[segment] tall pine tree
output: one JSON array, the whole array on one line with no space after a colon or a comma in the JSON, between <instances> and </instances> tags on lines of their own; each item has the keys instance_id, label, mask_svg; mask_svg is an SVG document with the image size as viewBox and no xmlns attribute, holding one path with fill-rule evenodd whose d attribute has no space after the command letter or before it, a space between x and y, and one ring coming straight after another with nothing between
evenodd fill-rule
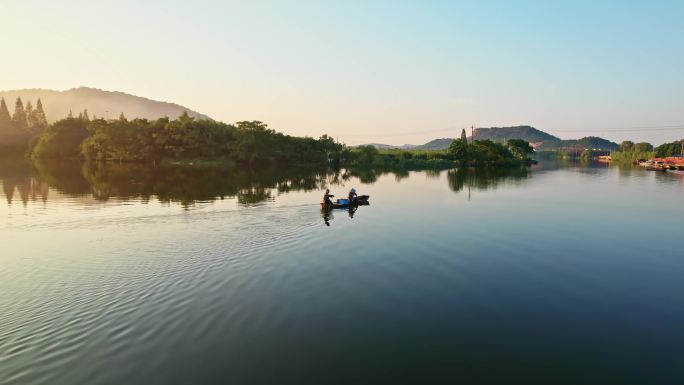
<instances>
[{"instance_id":1,"label":"tall pine tree","mask_svg":"<svg viewBox=\"0 0 684 385\"><path fill-rule=\"evenodd\" d=\"M465 143L467 143L467 137L466 130L464 129L462 129L462 131L460 139Z\"/></svg>"},{"instance_id":2,"label":"tall pine tree","mask_svg":"<svg viewBox=\"0 0 684 385\"><path fill-rule=\"evenodd\" d=\"M25 107L25 112L27 124L27 128L29 128L33 127L32 116L33 110L33 106L30 100L28 100Z\"/></svg>"},{"instance_id":3,"label":"tall pine tree","mask_svg":"<svg viewBox=\"0 0 684 385\"><path fill-rule=\"evenodd\" d=\"M0 129L6 129L11 121L11 117L5 101L3 97L0 100Z\"/></svg>"},{"instance_id":4,"label":"tall pine tree","mask_svg":"<svg viewBox=\"0 0 684 385\"><path fill-rule=\"evenodd\" d=\"M22 100L18 97L15 104L15 111L12 119L15 124L18 128L27 129L27 118L26 114Z\"/></svg>"},{"instance_id":5,"label":"tall pine tree","mask_svg":"<svg viewBox=\"0 0 684 385\"><path fill-rule=\"evenodd\" d=\"M30 102L27 103L26 110L28 122L28 126L31 132L38 134L44 130L47 126L47 123L40 99L38 99L35 110L31 107Z\"/></svg>"},{"instance_id":6,"label":"tall pine tree","mask_svg":"<svg viewBox=\"0 0 684 385\"><path fill-rule=\"evenodd\" d=\"M35 114L40 127L45 128L48 126L48 123L45 112L44 113L43 105L40 98L37 101L36 105Z\"/></svg>"}]
</instances>

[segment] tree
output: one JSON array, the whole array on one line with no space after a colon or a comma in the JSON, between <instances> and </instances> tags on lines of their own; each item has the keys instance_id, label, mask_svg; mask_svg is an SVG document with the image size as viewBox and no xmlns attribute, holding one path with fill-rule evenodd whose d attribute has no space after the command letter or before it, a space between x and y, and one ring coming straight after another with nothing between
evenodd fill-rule
<instances>
[{"instance_id":1,"label":"tree","mask_svg":"<svg viewBox=\"0 0 684 385\"><path fill-rule=\"evenodd\" d=\"M489 140L478 140L473 143L471 151L472 155L471 156L474 162L478 164L485 165L503 164L510 163L515 159L509 148L500 143Z\"/></svg>"},{"instance_id":2,"label":"tree","mask_svg":"<svg viewBox=\"0 0 684 385\"><path fill-rule=\"evenodd\" d=\"M35 110L29 101L26 106L26 112L27 116L28 126L32 134L38 134L44 130L48 125L46 120L44 110L43 112L42 102L38 98L37 104Z\"/></svg>"},{"instance_id":3,"label":"tree","mask_svg":"<svg viewBox=\"0 0 684 385\"><path fill-rule=\"evenodd\" d=\"M462 129L461 135L460 139L465 143L467 143L467 137L466 130L464 129Z\"/></svg>"},{"instance_id":4,"label":"tree","mask_svg":"<svg viewBox=\"0 0 684 385\"><path fill-rule=\"evenodd\" d=\"M373 163L379 152L377 148L371 145L366 145L364 146L359 146L358 149L359 155L359 159L362 163L369 164Z\"/></svg>"},{"instance_id":5,"label":"tree","mask_svg":"<svg viewBox=\"0 0 684 385\"><path fill-rule=\"evenodd\" d=\"M38 139L37 143L32 152L32 157L45 159L52 158L76 158L81 156L81 143L89 136L89 132L86 127L88 123L80 119L68 118L56 122L45 130Z\"/></svg>"},{"instance_id":6,"label":"tree","mask_svg":"<svg viewBox=\"0 0 684 385\"><path fill-rule=\"evenodd\" d=\"M82 114L82 119L86 121L90 121L90 120L87 108L85 109L84 110Z\"/></svg>"},{"instance_id":7,"label":"tree","mask_svg":"<svg viewBox=\"0 0 684 385\"><path fill-rule=\"evenodd\" d=\"M635 146L634 142L627 140L625 141L624 141L620 144L619 151L624 152L630 152L634 150L634 146Z\"/></svg>"},{"instance_id":8,"label":"tree","mask_svg":"<svg viewBox=\"0 0 684 385\"><path fill-rule=\"evenodd\" d=\"M31 128L31 124L30 117L33 112L33 106L30 100L26 102L25 109L25 113L27 120L27 127Z\"/></svg>"},{"instance_id":9,"label":"tree","mask_svg":"<svg viewBox=\"0 0 684 385\"><path fill-rule=\"evenodd\" d=\"M7 128L7 127L11 121L11 117L9 112L5 101L3 97L0 100L0 128Z\"/></svg>"},{"instance_id":10,"label":"tree","mask_svg":"<svg viewBox=\"0 0 684 385\"><path fill-rule=\"evenodd\" d=\"M35 111L34 109L35 120L37 124L41 129L41 130L45 129L48 125L48 123L41 99L37 100Z\"/></svg>"},{"instance_id":11,"label":"tree","mask_svg":"<svg viewBox=\"0 0 684 385\"><path fill-rule=\"evenodd\" d=\"M448 153L453 159L462 163L467 163L470 159L470 146L467 142L467 139L461 139L454 139L448 149Z\"/></svg>"},{"instance_id":12,"label":"tree","mask_svg":"<svg viewBox=\"0 0 684 385\"><path fill-rule=\"evenodd\" d=\"M682 150L681 151L681 146L682 140L662 144L654 149L656 157L666 157L680 154Z\"/></svg>"},{"instance_id":13,"label":"tree","mask_svg":"<svg viewBox=\"0 0 684 385\"><path fill-rule=\"evenodd\" d=\"M527 160L532 153L534 153L534 148L530 144L530 143L524 140L520 139L510 139L507 143L508 147L511 151L518 159L523 160Z\"/></svg>"},{"instance_id":14,"label":"tree","mask_svg":"<svg viewBox=\"0 0 684 385\"><path fill-rule=\"evenodd\" d=\"M18 97L15 104L15 111L12 119L16 126L23 129L27 128L27 118L26 114L22 100Z\"/></svg>"},{"instance_id":15,"label":"tree","mask_svg":"<svg viewBox=\"0 0 684 385\"><path fill-rule=\"evenodd\" d=\"M648 152L653 151L653 145L649 143L645 142L639 142L634 145L634 151L637 152Z\"/></svg>"}]
</instances>

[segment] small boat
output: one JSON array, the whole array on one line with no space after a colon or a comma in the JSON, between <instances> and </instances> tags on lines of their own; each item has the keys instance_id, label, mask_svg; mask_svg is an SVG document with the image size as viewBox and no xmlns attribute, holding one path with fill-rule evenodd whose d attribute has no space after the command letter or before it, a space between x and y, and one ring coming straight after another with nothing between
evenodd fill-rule
<instances>
[{"instance_id":1,"label":"small boat","mask_svg":"<svg viewBox=\"0 0 684 385\"><path fill-rule=\"evenodd\" d=\"M369 195L362 195L357 197L351 202L347 199L338 199L330 205L328 205L325 203L321 203L322 208L327 209L345 208L352 207L356 206L369 205Z\"/></svg>"}]
</instances>

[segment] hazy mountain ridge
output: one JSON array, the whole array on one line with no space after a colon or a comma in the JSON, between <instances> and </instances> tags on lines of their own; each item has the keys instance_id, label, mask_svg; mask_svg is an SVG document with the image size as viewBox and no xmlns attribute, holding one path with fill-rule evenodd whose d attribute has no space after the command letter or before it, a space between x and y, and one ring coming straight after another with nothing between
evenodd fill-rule
<instances>
[{"instance_id":1,"label":"hazy mountain ridge","mask_svg":"<svg viewBox=\"0 0 684 385\"><path fill-rule=\"evenodd\" d=\"M475 128L475 140L484 140L486 139L501 142L511 139L523 139L535 145L538 149L547 150L576 147L609 150L616 150L619 146L617 143L598 137L591 136L578 139L563 140L555 136L530 126L524 125L523 126L503 127ZM387 145L369 144L378 148L387 149L407 149L411 148L419 150L442 150L447 149L453 140L453 138L442 138L435 139L424 144L411 147L406 147L410 145L398 146Z\"/></svg>"},{"instance_id":2,"label":"hazy mountain ridge","mask_svg":"<svg viewBox=\"0 0 684 385\"><path fill-rule=\"evenodd\" d=\"M81 87L62 91L43 89L28 89L0 91L0 97L4 98L11 112L13 111L16 98L20 97L24 103L31 101L35 106L36 100L40 98L43 104L48 121L53 122L67 116L70 110L76 115L86 108L90 116L117 118L122 111L127 118L137 118L154 119L166 116L173 119L179 116L186 111L190 116L200 119L212 119L207 116L178 104L154 100L117 91L107 91L94 88Z\"/></svg>"},{"instance_id":3,"label":"hazy mountain ridge","mask_svg":"<svg viewBox=\"0 0 684 385\"><path fill-rule=\"evenodd\" d=\"M422 150L440 150L448 148L452 142L454 138L438 138L440 139L435 139L428 142L424 144L416 146L415 149Z\"/></svg>"},{"instance_id":4,"label":"hazy mountain ridge","mask_svg":"<svg viewBox=\"0 0 684 385\"><path fill-rule=\"evenodd\" d=\"M413 149L417 147L419 147L418 146L411 144L406 144L398 146L394 145L385 144L379 143L369 143L365 145L369 145L375 147L379 149Z\"/></svg>"},{"instance_id":5,"label":"hazy mountain ridge","mask_svg":"<svg viewBox=\"0 0 684 385\"><path fill-rule=\"evenodd\" d=\"M503 127L475 128L475 134L476 140L480 140L487 139L497 141L504 141L508 139L522 139L531 143L544 142L551 142L560 141L562 139L530 126L524 125L523 126Z\"/></svg>"}]
</instances>

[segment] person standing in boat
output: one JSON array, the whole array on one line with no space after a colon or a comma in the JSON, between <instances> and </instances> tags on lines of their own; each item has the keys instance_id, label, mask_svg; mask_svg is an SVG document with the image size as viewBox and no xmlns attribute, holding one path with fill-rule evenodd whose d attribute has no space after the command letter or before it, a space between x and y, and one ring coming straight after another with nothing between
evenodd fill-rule
<instances>
[{"instance_id":1,"label":"person standing in boat","mask_svg":"<svg viewBox=\"0 0 684 385\"><path fill-rule=\"evenodd\" d=\"M349 192L348 196L349 202L350 205L354 203L358 195L357 194L355 188L352 188Z\"/></svg>"},{"instance_id":2,"label":"person standing in boat","mask_svg":"<svg viewBox=\"0 0 684 385\"><path fill-rule=\"evenodd\" d=\"M323 203L327 205L328 206L332 206L333 204L333 203L330 198L335 196L332 194L330 194L330 190L328 189L326 189L324 194L323 197Z\"/></svg>"}]
</instances>

